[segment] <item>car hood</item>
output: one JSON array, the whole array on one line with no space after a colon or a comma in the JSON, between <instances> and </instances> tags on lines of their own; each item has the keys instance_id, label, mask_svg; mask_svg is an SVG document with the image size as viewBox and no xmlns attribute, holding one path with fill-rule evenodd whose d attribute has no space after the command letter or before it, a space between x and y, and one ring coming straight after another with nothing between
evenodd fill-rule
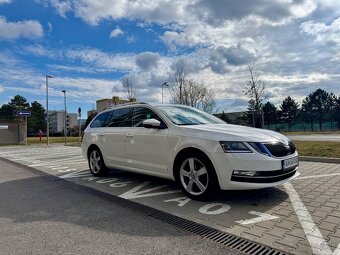
<instances>
[{"instance_id":1,"label":"car hood","mask_svg":"<svg viewBox=\"0 0 340 255\"><path fill-rule=\"evenodd\" d=\"M244 126L227 124L205 124L203 125L196 125L180 126L180 129L183 134L187 136L207 138L216 140L221 141L234 141L257 142L280 142L287 143L290 139L279 133L270 130L254 128Z\"/></svg>"}]
</instances>

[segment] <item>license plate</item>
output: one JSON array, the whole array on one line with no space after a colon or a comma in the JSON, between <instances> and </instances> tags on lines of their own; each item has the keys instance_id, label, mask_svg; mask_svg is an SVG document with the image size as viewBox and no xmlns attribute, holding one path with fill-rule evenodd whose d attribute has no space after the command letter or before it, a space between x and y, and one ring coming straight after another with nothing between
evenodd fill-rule
<instances>
[{"instance_id":1,"label":"license plate","mask_svg":"<svg viewBox=\"0 0 340 255\"><path fill-rule=\"evenodd\" d=\"M282 160L282 168L284 171L290 169L297 167L299 165L299 161L298 157L292 157L294 158L285 159L287 160Z\"/></svg>"}]
</instances>

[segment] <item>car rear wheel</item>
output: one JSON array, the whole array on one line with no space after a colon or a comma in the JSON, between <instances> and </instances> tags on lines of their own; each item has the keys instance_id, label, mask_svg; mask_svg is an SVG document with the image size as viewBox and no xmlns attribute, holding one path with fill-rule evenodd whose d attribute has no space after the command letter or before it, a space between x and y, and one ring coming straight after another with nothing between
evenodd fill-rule
<instances>
[{"instance_id":1,"label":"car rear wheel","mask_svg":"<svg viewBox=\"0 0 340 255\"><path fill-rule=\"evenodd\" d=\"M204 200L210 198L215 195L218 188L218 184L216 175L213 167L209 159L207 159L205 155L195 154L197 153L192 153L181 158L177 166L176 173L176 178L181 187L183 191L188 197L199 200Z\"/></svg>"},{"instance_id":2,"label":"car rear wheel","mask_svg":"<svg viewBox=\"0 0 340 255\"><path fill-rule=\"evenodd\" d=\"M95 148L90 152L88 159L89 166L91 173L95 176L103 176L107 174L108 170L105 164L101 153L99 149Z\"/></svg>"}]
</instances>

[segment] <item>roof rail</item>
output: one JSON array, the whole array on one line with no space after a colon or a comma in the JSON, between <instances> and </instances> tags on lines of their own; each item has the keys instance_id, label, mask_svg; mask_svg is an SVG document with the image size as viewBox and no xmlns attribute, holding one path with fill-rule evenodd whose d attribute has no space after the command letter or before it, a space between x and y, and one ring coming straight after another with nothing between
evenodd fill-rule
<instances>
[{"instance_id":1,"label":"roof rail","mask_svg":"<svg viewBox=\"0 0 340 255\"><path fill-rule=\"evenodd\" d=\"M109 109L115 108L117 107L129 105L140 104L149 104L145 102L129 102L127 103L119 104L111 106L106 108L106 110Z\"/></svg>"}]
</instances>

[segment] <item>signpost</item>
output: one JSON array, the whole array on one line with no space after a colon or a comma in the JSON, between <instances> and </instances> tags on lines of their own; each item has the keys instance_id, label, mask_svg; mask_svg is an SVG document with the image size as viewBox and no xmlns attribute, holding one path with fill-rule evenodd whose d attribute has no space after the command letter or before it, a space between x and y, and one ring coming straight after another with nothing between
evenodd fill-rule
<instances>
[{"instance_id":1,"label":"signpost","mask_svg":"<svg viewBox=\"0 0 340 255\"><path fill-rule=\"evenodd\" d=\"M27 117L30 116L31 116L31 112L29 111L21 111L17 112L16 116L24 116L25 118L25 138L26 146L28 145L27 132L28 134L27 121Z\"/></svg>"},{"instance_id":2,"label":"signpost","mask_svg":"<svg viewBox=\"0 0 340 255\"><path fill-rule=\"evenodd\" d=\"M79 125L79 140L81 143L81 109L79 106L78 111Z\"/></svg>"}]
</instances>

